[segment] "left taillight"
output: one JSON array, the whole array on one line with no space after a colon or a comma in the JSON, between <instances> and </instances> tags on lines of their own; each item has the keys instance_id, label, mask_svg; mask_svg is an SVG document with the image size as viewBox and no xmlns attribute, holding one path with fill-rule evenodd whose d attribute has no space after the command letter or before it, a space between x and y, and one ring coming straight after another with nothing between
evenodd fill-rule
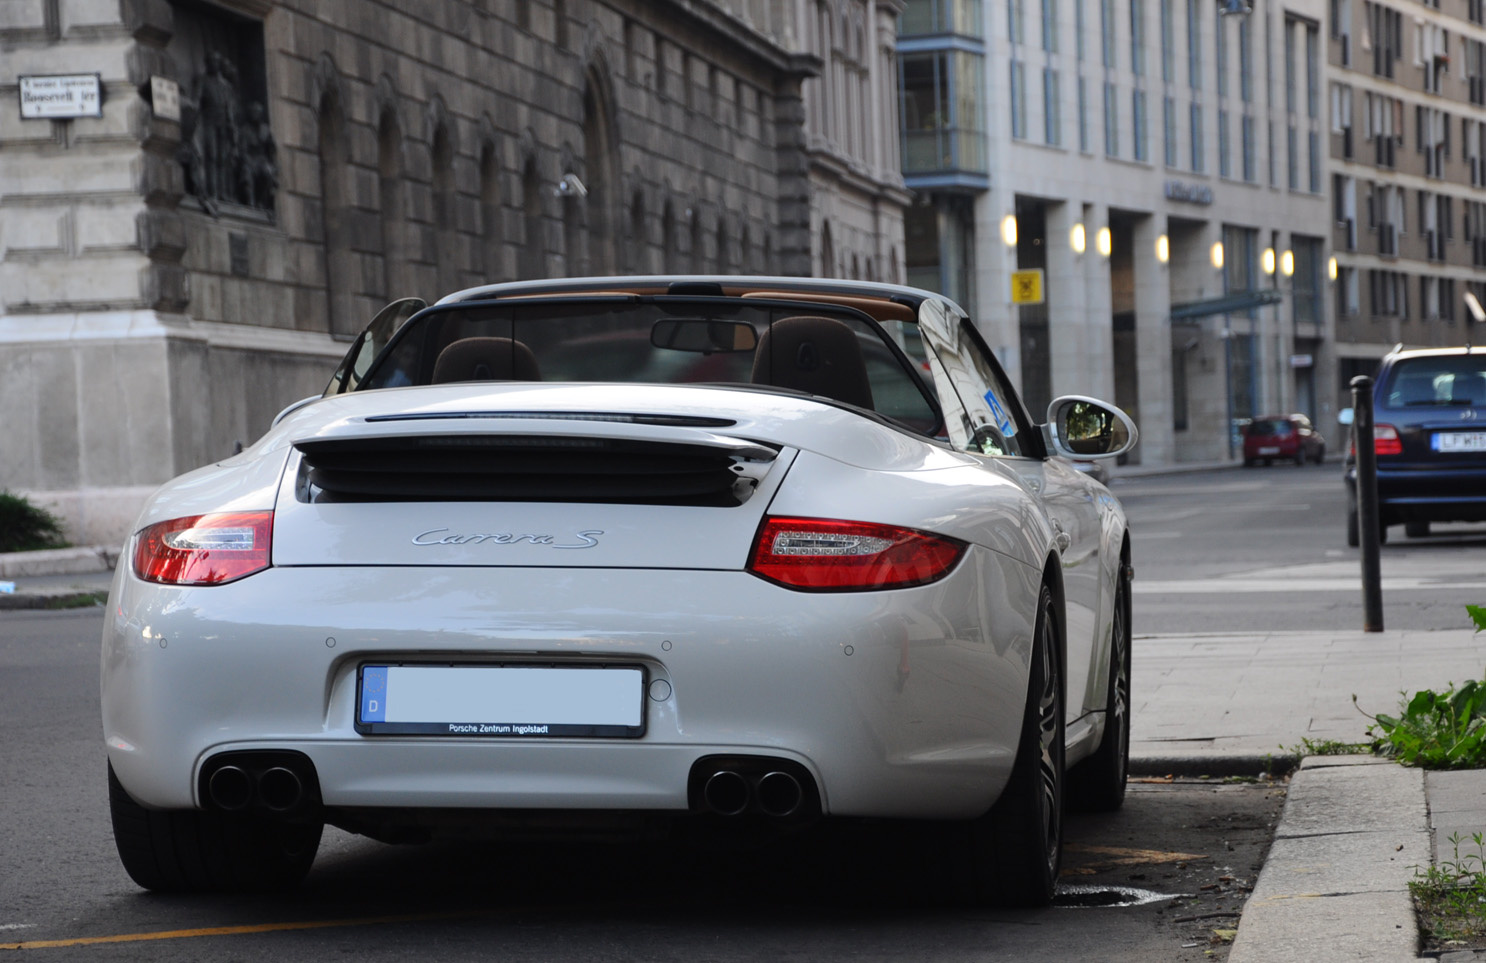
<instances>
[{"instance_id":1,"label":"left taillight","mask_svg":"<svg viewBox=\"0 0 1486 963\"><path fill-rule=\"evenodd\" d=\"M214 585L235 581L270 567L273 511L210 514L185 517L149 525L137 535L133 561L134 573L143 580L167 584L190 585Z\"/></svg>"},{"instance_id":2,"label":"left taillight","mask_svg":"<svg viewBox=\"0 0 1486 963\"><path fill-rule=\"evenodd\" d=\"M964 553L966 545L960 541L909 528L832 519L769 517L762 522L748 562L748 571L791 588L814 591L856 591L910 587L930 583L946 575Z\"/></svg>"}]
</instances>

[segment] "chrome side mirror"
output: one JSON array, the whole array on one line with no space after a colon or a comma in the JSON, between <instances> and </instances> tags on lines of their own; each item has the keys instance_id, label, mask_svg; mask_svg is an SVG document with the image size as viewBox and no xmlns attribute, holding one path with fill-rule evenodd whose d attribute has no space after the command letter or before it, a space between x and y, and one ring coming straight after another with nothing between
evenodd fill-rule
<instances>
[{"instance_id":1,"label":"chrome side mirror","mask_svg":"<svg viewBox=\"0 0 1486 963\"><path fill-rule=\"evenodd\" d=\"M1047 416L1047 435L1054 452L1071 458L1082 459L1114 457L1130 451L1138 441L1138 428L1124 412L1099 400L1083 396L1069 395L1057 398L1049 406Z\"/></svg>"},{"instance_id":2,"label":"chrome side mirror","mask_svg":"<svg viewBox=\"0 0 1486 963\"><path fill-rule=\"evenodd\" d=\"M1338 423L1343 426L1351 426L1354 421L1354 410L1350 407L1345 407L1340 410L1337 417Z\"/></svg>"}]
</instances>

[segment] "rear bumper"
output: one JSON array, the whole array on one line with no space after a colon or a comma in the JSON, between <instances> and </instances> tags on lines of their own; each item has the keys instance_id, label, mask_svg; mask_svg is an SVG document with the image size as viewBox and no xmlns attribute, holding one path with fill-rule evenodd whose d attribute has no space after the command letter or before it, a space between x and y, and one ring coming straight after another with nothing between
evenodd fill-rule
<instances>
[{"instance_id":1,"label":"rear bumper","mask_svg":"<svg viewBox=\"0 0 1486 963\"><path fill-rule=\"evenodd\" d=\"M228 750L290 749L312 760L326 807L642 810L686 810L688 773L696 759L713 754L762 755L799 762L816 780L823 812L842 815L947 818L983 813L1009 776L1026 692L1032 611L1039 573L974 548L950 576L930 586L890 592L828 595L794 593L739 572L457 568L274 568L225 587L167 588L120 575L110 602L102 653L102 705L108 755L122 784L141 804L161 808L197 807L202 762ZM470 662L619 662L644 666L648 682L644 736L631 739L363 736L355 730L357 667L367 660Z\"/></svg>"},{"instance_id":2,"label":"rear bumper","mask_svg":"<svg viewBox=\"0 0 1486 963\"><path fill-rule=\"evenodd\" d=\"M1474 469L1455 471L1441 470L1438 466L1414 467L1388 465L1379 461L1377 483L1380 517L1384 525L1408 522L1486 522L1486 470ZM1349 465L1344 474L1350 498L1356 498L1356 465Z\"/></svg>"}]
</instances>

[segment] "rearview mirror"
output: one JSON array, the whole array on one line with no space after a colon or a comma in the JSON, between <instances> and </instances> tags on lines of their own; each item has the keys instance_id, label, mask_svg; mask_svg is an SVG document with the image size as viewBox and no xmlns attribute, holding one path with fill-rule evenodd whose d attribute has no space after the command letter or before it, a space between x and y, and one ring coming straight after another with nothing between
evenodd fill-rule
<instances>
[{"instance_id":1,"label":"rearview mirror","mask_svg":"<svg viewBox=\"0 0 1486 963\"><path fill-rule=\"evenodd\" d=\"M1138 431L1132 420L1120 410L1092 398L1070 395L1055 399L1048 407L1048 435L1055 452L1069 457L1086 459L1113 457L1132 450L1138 439Z\"/></svg>"},{"instance_id":2,"label":"rearview mirror","mask_svg":"<svg viewBox=\"0 0 1486 963\"><path fill-rule=\"evenodd\" d=\"M746 352L754 350L757 345L757 335L752 326L745 322L696 318L661 319L653 324L650 341L653 347L706 354Z\"/></svg>"}]
</instances>

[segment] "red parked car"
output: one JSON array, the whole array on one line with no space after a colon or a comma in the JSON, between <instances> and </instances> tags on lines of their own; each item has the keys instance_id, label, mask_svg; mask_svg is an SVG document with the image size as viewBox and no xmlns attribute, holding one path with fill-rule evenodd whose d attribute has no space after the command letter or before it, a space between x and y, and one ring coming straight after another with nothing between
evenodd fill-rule
<instances>
[{"instance_id":1,"label":"red parked car","mask_svg":"<svg viewBox=\"0 0 1486 963\"><path fill-rule=\"evenodd\" d=\"M1275 460L1289 460L1302 466L1308 460L1318 464L1324 460L1326 444L1323 436L1316 432L1308 418L1301 414L1261 416L1253 419L1244 432L1244 467L1250 467L1260 460L1267 466Z\"/></svg>"}]
</instances>

